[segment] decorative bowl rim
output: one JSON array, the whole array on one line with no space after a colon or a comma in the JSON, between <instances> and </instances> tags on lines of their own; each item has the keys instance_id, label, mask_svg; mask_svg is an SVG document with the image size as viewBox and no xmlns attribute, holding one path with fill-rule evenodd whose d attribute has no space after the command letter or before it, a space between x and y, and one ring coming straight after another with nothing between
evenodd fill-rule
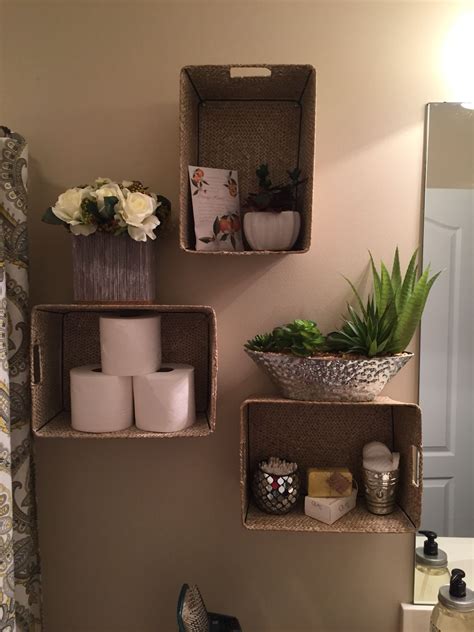
<instances>
[{"instance_id":1,"label":"decorative bowl rim","mask_svg":"<svg viewBox=\"0 0 474 632\"><path fill-rule=\"evenodd\" d=\"M296 215L301 215L301 212L298 210L289 209L277 210L270 209L266 210L262 209L263 210L248 210L244 213L243 214L244 217L248 215L262 213L266 215L280 215L283 213L293 213Z\"/></svg>"},{"instance_id":2,"label":"decorative bowl rim","mask_svg":"<svg viewBox=\"0 0 474 632\"><path fill-rule=\"evenodd\" d=\"M403 358L410 359L415 356L414 352L405 351L395 354L389 354L381 356L376 356L344 357L336 353L332 356L299 356L289 353L269 351L260 351L249 349L244 347L245 352L250 355L254 354L259 357L287 357L296 361L306 361L326 363L335 361L348 363L353 362L373 362L384 361L392 359Z\"/></svg>"},{"instance_id":3,"label":"decorative bowl rim","mask_svg":"<svg viewBox=\"0 0 474 632\"><path fill-rule=\"evenodd\" d=\"M278 477L286 478L290 476L294 476L298 473L299 475L299 470L298 465L292 472L285 474L279 474L267 472L258 464L256 468L255 469L255 473L259 472L273 477Z\"/></svg>"},{"instance_id":4,"label":"decorative bowl rim","mask_svg":"<svg viewBox=\"0 0 474 632\"><path fill-rule=\"evenodd\" d=\"M372 474L379 474L377 475L384 474L394 474L394 473L398 474L400 471L400 467L399 467L394 470L385 470L381 471L377 470L374 470L370 468L362 467L362 471L364 472L368 472Z\"/></svg>"}]
</instances>

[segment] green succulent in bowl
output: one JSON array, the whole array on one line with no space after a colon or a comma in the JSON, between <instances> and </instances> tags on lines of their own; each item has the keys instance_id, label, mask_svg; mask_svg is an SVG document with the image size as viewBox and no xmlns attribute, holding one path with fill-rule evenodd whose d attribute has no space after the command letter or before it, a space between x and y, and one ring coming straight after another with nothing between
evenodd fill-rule
<instances>
[{"instance_id":1,"label":"green succulent in bowl","mask_svg":"<svg viewBox=\"0 0 474 632\"><path fill-rule=\"evenodd\" d=\"M322 334L314 321L308 320L297 319L292 322L275 328L271 333L261 334L246 343L245 347L250 350L268 352L270 351L291 353L296 356L307 357L326 348L326 342L325 338Z\"/></svg>"},{"instance_id":2,"label":"green succulent in bowl","mask_svg":"<svg viewBox=\"0 0 474 632\"><path fill-rule=\"evenodd\" d=\"M272 333L265 333L263 334L257 334L254 338L250 340L245 344L245 348L255 351L265 352L274 351L276 350Z\"/></svg>"}]
</instances>

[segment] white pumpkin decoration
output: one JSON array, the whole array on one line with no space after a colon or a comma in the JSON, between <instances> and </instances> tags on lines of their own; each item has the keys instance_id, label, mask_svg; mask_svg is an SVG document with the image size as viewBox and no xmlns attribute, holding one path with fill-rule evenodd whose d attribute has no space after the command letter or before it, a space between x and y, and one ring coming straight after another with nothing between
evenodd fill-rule
<instances>
[{"instance_id":1,"label":"white pumpkin decoration","mask_svg":"<svg viewBox=\"0 0 474 632\"><path fill-rule=\"evenodd\" d=\"M256 212L252 211L245 214L243 220L244 231L246 239L252 250L266 250L275 251L290 250L294 245L299 235L301 224L300 212L290 211L273 212L271 211L264 211Z\"/></svg>"}]
</instances>

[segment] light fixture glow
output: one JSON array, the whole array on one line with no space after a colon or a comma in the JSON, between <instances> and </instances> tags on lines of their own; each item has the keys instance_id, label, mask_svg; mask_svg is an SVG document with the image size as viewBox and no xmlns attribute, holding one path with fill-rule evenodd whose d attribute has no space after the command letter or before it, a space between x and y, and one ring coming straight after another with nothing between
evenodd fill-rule
<instances>
[{"instance_id":1,"label":"light fixture glow","mask_svg":"<svg viewBox=\"0 0 474 632\"><path fill-rule=\"evenodd\" d=\"M442 63L444 76L449 89L449 96L447 100L454 101L469 102L474 101L474 13L472 10L467 13L463 13L456 21L450 30L445 41L442 53Z\"/></svg>"}]
</instances>

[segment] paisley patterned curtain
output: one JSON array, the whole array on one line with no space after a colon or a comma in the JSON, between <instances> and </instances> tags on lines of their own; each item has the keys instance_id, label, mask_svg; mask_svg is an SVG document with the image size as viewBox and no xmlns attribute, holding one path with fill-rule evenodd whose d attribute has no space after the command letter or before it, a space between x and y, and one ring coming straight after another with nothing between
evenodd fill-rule
<instances>
[{"instance_id":1,"label":"paisley patterned curtain","mask_svg":"<svg viewBox=\"0 0 474 632\"><path fill-rule=\"evenodd\" d=\"M37 543L31 437L30 432L28 310L28 264L26 219L27 207L26 181L27 177L27 146L23 137L0 127L0 630L8 632L36 632L40 631L40 581Z\"/></svg>"}]
</instances>

